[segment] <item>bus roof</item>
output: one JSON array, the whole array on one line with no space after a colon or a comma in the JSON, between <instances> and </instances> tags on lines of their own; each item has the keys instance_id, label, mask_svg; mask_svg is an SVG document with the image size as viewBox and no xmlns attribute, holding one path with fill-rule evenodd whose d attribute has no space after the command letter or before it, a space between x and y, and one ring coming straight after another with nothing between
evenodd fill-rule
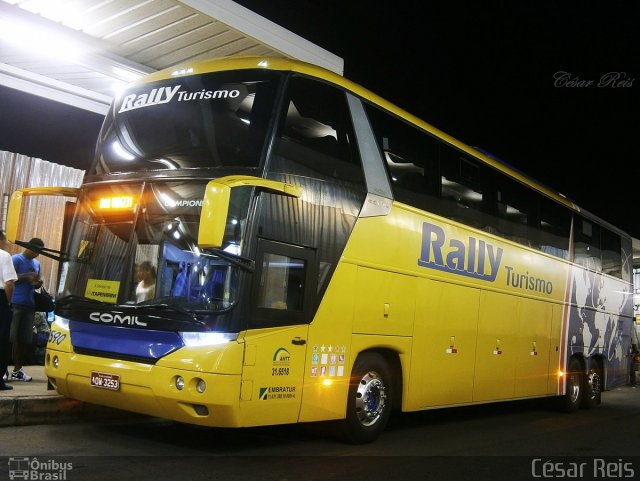
<instances>
[{"instance_id":1,"label":"bus roof","mask_svg":"<svg viewBox=\"0 0 640 481\"><path fill-rule=\"evenodd\" d=\"M467 145L374 93L342 76L321 67L293 59L248 56L225 58L189 62L156 72L141 79L135 83L147 83L179 76L240 69L252 69L261 68L282 71L292 71L308 75L337 85L359 96L404 119L484 163L489 165L567 207L620 232L623 232L582 209L564 196L495 157L475 148Z\"/></svg>"}]
</instances>

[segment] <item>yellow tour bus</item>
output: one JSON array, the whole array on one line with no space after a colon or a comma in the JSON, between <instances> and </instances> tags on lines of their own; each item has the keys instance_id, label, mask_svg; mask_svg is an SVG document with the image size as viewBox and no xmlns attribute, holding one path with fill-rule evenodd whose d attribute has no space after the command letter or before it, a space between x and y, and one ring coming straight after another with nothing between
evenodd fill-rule
<instances>
[{"instance_id":1,"label":"yellow tour bus","mask_svg":"<svg viewBox=\"0 0 640 481\"><path fill-rule=\"evenodd\" d=\"M189 63L145 77L115 98L99 134L94 161L79 189L25 189L14 194L9 213L9 239L15 241L24 197L72 193L78 200L66 222L55 317L46 353L46 374L59 393L70 398L192 424L220 427L241 427L334 420L350 443L370 442L381 434L393 410L412 411L530 398L554 398L565 411L600 404L602 391L625 383L632 318L631 237L498 160L460 142L339 75L309 64L286 59L245 57Z\"/></svg>"}]
</instances>

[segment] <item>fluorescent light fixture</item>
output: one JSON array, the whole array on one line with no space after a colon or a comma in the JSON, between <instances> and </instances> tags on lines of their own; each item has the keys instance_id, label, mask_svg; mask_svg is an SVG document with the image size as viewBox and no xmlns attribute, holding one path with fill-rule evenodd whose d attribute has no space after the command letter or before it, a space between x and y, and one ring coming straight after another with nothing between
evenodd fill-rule
<instances>
[{"instance_id":1,"label":"fluorescent light fixture","mask_svg":"<svg viewBox=\"0 0 640 481\"><path fill-rule=\"evenodd\" d=\"M50 29L43 28L23 22L14 20L5 20L0 22L0 39L12 44L16 47L36 55L54 58L60 60L74 62L86 52L80 44Z\"/></svg>"},{"instance_id":2,"label":"fluorescent light fixture","mask_svg":"<svg viewBox=\"0 0 640 481\"><path fill-rule=\"evenodd\" d=\"M42 16L51 20L62 23L78 30L81 28L81 20L79 14L79 10L75 4L66 0L31 0L20 5L23 9Z\"/></svg>"},{"instance_id":3,"label":"fluorescent light fixture","mask_svg":"<svg viewBox=\"0 0 640 481\"><path fill-rule=\"evenodd\" d=\"M238 333L205 332L179 332L179 333L186 347L209 346L224 344L233 341L235 341L238 337Z\"/></svg>"}]
</instances>

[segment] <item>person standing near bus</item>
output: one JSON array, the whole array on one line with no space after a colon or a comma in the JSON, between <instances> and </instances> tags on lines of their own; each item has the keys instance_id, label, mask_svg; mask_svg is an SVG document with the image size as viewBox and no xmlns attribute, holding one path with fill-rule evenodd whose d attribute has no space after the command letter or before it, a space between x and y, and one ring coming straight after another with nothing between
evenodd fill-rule
<instances>
[{"instance_id":1,"label":"person standing near bus","mask_svg":"<svg viewBox=\"0 0 640 481\"><path fill-rule=\"evenodd\" d=\"M12 309L11 305L14 288L14 284L17 279L17 275L14 268L11 256L5 249L6 245L6 238L4 232L0 230L0 372L3 376L0 380L0 391L13 389L13 387L6 385L9 375L7 369L9 354L9 337L12 318Z\"/></svg>"},{"instance_id":2,"label":"person standing near bus","mask_svg":"<svg viewBox=\"0 0 640 481\"><path fill-rule=\"evenodd\" d=\"M31 382L32 378L24 372L22 363L28 348L32 343L35 312L34 291L42 286L42 281L40 275L40 264L36 259L40 251L44 246L44 242L38 238L32 238L28 243L30 247L25 249L23 253L14 255L12 259L18 277L13 294L13 318L11 329L10 338L14 346L14 369L11 375L11 380Z\"/></svg>"}]
</instances>

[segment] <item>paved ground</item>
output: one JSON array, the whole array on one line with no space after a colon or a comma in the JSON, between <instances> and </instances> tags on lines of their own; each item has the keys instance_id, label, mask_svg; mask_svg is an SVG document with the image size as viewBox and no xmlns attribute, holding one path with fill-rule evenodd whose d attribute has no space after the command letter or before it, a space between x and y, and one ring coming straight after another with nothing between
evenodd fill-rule
<instances>
[{"instance_id":1,"label":"paved ground","mask_svg":"<svg viewBox=\"0 0 640 481\"><path fill-rule=\"evenodd\" d=\"M34 424L67 422L75 420L87 418L118 416L131 415L120 411L92 405L78 401L65 398L54 391L49 389L43 366L33 365L24 367L25 372L33 378L30 382L14 381L7 383L15 389L7 391L0 391L0 426L13 426ZM9 370L14 368L10 365Z\"/></svg>"}]
</instances>

